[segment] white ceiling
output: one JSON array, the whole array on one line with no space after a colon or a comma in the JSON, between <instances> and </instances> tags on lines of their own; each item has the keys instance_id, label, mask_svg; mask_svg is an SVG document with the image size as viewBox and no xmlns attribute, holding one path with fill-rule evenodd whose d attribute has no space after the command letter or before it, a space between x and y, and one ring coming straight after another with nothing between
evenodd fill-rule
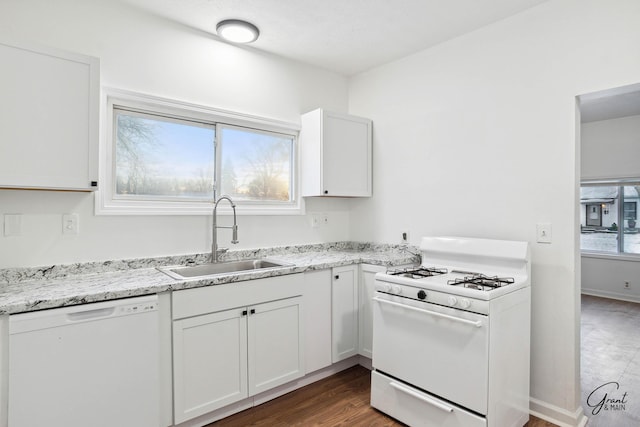
<instances>
[{"instance_id":1,"label":"white ceiling","mask_svg":"<svg viewBox=\"0 0 640 427\"><path fill-rule=\"evenodd\" d=\"M119 0L134 7L217 37L215 30L217 22L226 19L244 19L260 28L260 37L250 47L349 76L412 54L523 11L549 0ZM622 88L581 96L581 117L583 122L595 121L640 114L640 88Z\"/></svg>"},{"instance_id":2,"label":"white ceiling","mask_svg":"<svg viewBox=\"0 0 640 427\"><path fill-rule=\"evenodd\" d=\"M243 19L256 25L261 31L260 38L250 46L261 50L330 70L349 76L425 49L523 11L548 0L120 0L125 3L196 29L215 35L215 25L223 19Z\"/></svg>"}]
</instances>

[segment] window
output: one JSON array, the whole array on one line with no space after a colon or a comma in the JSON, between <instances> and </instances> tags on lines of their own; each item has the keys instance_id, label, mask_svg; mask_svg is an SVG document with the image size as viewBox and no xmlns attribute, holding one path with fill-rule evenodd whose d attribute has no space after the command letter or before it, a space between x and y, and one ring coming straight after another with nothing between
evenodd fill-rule
<instances>
[{"instance_id":1,"label":"window","mask_svg":"<svg viewBox=\"0 0 640 427\"><path fill-rule=\"evenodd\" d=\"M220 131L220 157L221 161L220 186L223 193L231 196L234 200L252 202L290 202L292 198L292 187L293 137L223 125L219 127Z\"/></svg>"},{"instance_id":2,"label":"window","mask_svg":"<svg viewBox=\"0 0 640 427\"><path fill-rule=\"evenodd\" d=\"M636 228L637 210L637 205L640 198L640 185L628 185L622 185L594 185L582 184L581 189L581 250L588 252L594 252L612 254L640 254L640 228Z\"/></svg>"},{"instance_id":3,"label":"window","mask_svg":"<svg viewBox=\"0 0 640 427\"><path fill-rule=\"evenodd\" d=\"M296 192L295 169L297 129L279 122L148 97L142 98L131 93L118 92L108 97L106 122L111 122L110 130L101 148L101 183L96 210L98 214L210 214L213 200L223 194L231 196L238 206L238 214L293 214L302 211Z\"/></svg>"},{"instance_id":4,"label":"window","mask_svg":"<svg viewBox=\"0 0 640 427\"><path fill-rule=\"evenodd\" d=\"M187 122L155 115L132 112L115 108L115 194L117 198L148 199L180 199L211 200L213 196L214 154L215 126L203 123Z\"/></svg>"},{"instance_id":5,"label":"window","mask_svg":"<svg viewBox=\"0 0 640 427\"><path fill-rule=\"evenodd\" d=\"M635 220L637 219L636 215L636 211L637 201L629 202L624 201L624 219L627 220Z\"/></svg>"}]
</instances>

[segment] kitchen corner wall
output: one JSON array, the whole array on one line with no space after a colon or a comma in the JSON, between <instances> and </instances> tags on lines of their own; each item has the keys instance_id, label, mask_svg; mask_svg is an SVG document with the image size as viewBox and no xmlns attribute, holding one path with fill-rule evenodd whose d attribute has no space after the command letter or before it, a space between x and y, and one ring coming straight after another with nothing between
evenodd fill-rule
<instances>
[{"instance_id":1,"label":"kitchen corner wall","mask_svg":"<svg viewBox=\"0 0 640 427\"><path fill-rule=\"evenodd\" d=\"M270 55L255 49L238 47L217 41L213 36L137 10L111 0L3 0L0 4L0 39L32 42L101 58L101 85L300 124L300 113L320 107L346 112L348 102L347 79L340 75ZM94 216L94 196L88 193L0 190L0 225L4 214L22 214L22 236L4 236L0 227L0 268L30 266L202 252L210 250L211 218L202 216ZM328 213L330 225L312 229L307 216L240 216L239 221L239 248L348 240L349 206L347 201L324 199L307 202L307 211ZM79 213L80 232L77 236L62 235L62 215L66 213ZM223 230L220 237L222 244L231 239ZM46 145L46 134L41 142Z\"/></svg>"},{"instance_id":2,"label":"kitchen corner wall","mask_svg":"<svg viewBox=\"0 0 640 427\"><path fill-rule=\"evenodd\" d=\"M411 243L417 244L422 235L457 235L529 241L532 252L532 311L531 410L536 414L573 426L585 421L580 403L580 277L578 197L579 172L579 127L576 123L576 95L640 82L640 25L640 3L636 0L551 0L517 15L429 49L353 77L350 81L349 112L374 119L374 198L355 202L352 211L351 235L354 240L397 241L402 231L410 231ZM552 223L552 244L536 243L536 223Z\"/></svg>"}]
</instances>

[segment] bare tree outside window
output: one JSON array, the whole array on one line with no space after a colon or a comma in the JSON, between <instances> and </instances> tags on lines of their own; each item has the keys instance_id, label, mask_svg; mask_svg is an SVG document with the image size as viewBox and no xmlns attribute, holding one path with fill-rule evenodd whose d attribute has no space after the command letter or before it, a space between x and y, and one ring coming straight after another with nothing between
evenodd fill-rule
<instances>
[{"instance_id":1,"label":"bare tree outside window","mask_svg":"<svg viewBox=\"0 0 640 427\"><path fill-rule=\"evenodd\" d=\"M116 122L116 194L124 197L137 196L144 196L160 198L173 197L196 199L213 199L214 153L214 139L215 131L213 125L204 126L161 117L118 111Z\"/></svg>"},{"instance_id":2,"label":"bare tree outside window","mask_svg":"<svg viewBox=\"0 0 640 427\"><path fill-rule=\"evenodd\" d=\"M222 188L236 199L250 201L280 201L289 202L291 198L291 188L293 144L293 138L288 136L248 130L224 126L220 132L220 139L222 146L222 156L223 164L229 168L226 173L223 165Z\"/></svg>"},{"instance_id":3,"label":"bare tree outside window","mask_svg":"<svg viewBox=\"0 0 640 427\"><path fill-rule=\"evenodd\" d=\"M115 120L115 198L135 200L151 200L174 201L180 200L213 201L216 166L220 168L217 194L228 194L238 202L292 203L294 136L236 126L200 122L135 111L114 108Z\"/></svg>"}]
</instances>

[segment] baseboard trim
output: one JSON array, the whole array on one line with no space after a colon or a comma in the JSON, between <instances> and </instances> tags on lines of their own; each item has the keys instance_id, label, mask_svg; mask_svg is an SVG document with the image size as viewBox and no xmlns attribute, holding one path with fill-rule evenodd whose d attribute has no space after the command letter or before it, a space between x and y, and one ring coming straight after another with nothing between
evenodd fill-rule
<instances>
[{"instance_id":1,"label":"baseboard trim","mask_svg":"<svg viewBox=\"0 0 640 427\"><path fill-rule=\"evenodd\" d=\"M592 296L612 299L629 302L640 303L640 298L639 296L623 294L615 292L605 291L593 289L583 288L581 290L581 294Z\"/></svg>"},{"instance_id":2,"label":"baseboard trim","mask_svg":"<svg viewBox=\"0 0 640 427\"><path fill-rule=\"evenodd\" d=\"M269 401L290 392L335 374L341 371L360 364L365 363L370 359L364 358L360 356L354 356L311 373L285 384L251 397L247 398L224 407L176 425L176 427L199 427L204 426L234 414Z\"/></svg>"},{"instance_id":3,"label":"baseboard trim","mask_svg":"<svg viewBox=\"0 0 640 427\"><path fill-rule=\"evenodd\" d=\"M530 414L536 417L557 425L561 427L584 427L587 423L588 419L584 413L583 407L579 406L573 413L564 409L543 401L534 398L530 398Z\"/></svg>"}]
</instances>

